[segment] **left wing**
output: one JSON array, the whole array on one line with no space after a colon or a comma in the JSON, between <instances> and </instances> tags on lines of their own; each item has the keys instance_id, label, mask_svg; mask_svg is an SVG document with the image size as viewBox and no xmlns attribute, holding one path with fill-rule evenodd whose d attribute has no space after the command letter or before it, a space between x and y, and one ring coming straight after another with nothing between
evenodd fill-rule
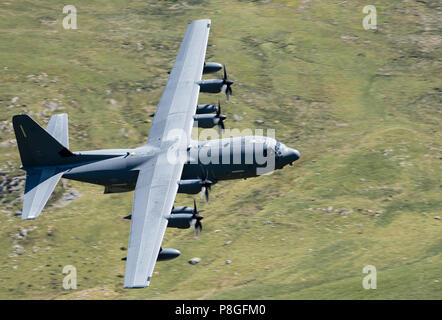
<instances>
[{"instance_id":1,"label":"left wing","mask_svg":"<svg viewBox=\"0 0 442 320\"><path fill-rule=\"evenodd\" d=\"M124 286L128 288L145 287L149 284L168 222L167 218L170 214L178 188L178 183L180 179L185 159L178 158L171 162L169 151L175 146L177 152L186 150L187 145L182 143L176 143L176 137L184 138L190 141L190 135L199 93L199 87L198 82L201 80L210 26L210 20L198 20L189 24L154 118L150 131L147 145L156 149L156 154L141 166L135 190L132 214L131 229L127 259Z\"/></svg>"}]
</instances>

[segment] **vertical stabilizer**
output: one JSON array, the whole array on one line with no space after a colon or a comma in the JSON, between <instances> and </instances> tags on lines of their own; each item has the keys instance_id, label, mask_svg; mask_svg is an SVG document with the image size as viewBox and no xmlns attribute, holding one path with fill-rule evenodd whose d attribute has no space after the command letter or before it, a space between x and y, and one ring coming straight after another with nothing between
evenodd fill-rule
<instances>
[{"instance_id":1,"label":"vertical stabilizer","mask_svg":"<svg viewBox=\"0 0 442 320\"><path fill-rule=\"evenodd\" d=\"M13 117L13 124L21 159L23 166L27 173L22 214L22 220L34 219L38 217L48 200L58 182L65 172L56 166L75 161L75 155L68 149L69 145L68 138L68 119L67 114L58 114L52 116L49 122L46 130L41 127L27 115L17 115Z\"/></svg>"},{"instance_id":2,"label":"vertical stabilizer","mask_svg":"<svg viewBox=\"0 0 442 320\"><path fill-rule=\"evenodd\" d=\"M67 116L59 115L52 118L46 131L27 115L15 115L12 120L18 147L23 166L28 167L42 166L61 165L71 163L75 160L75 155L63 144L67 144Z\"/></svg>"}]
</instances>

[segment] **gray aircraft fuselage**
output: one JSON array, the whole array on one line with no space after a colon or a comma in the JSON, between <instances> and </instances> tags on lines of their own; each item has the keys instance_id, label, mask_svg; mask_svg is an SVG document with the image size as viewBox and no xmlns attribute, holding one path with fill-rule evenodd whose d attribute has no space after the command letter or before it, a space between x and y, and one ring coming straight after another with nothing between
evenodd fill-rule
<instances>
[{"instance_id":1,"label":"gray aircraft fuselage","mask_svg":"<svg viewBox=\"0 0 442 320\"><path fill-rule=\"evenodd\" d=\"M300 155L299 151L287 147L275 139L264 137L247 136L243 137L228 138L204 141L192 141L187 154L187 161L184 165L181 177L181 181L196 179L209 179L214 183L221 180L239 179L260 176L260 169L266 168L266 173L281 168L299 159ZM88 162L74 164L63 174L64 178L105 186L105 193L114 193L134 190L137 179L139 166L150 159L154 153L151 147L145 145L134 149L118 149L75 152L76 155L97 155L97 160ZM198 193L182 191L177 192L190 193ZM67 170L65 165L62 170Z\"/></svg>"}]
</instances>

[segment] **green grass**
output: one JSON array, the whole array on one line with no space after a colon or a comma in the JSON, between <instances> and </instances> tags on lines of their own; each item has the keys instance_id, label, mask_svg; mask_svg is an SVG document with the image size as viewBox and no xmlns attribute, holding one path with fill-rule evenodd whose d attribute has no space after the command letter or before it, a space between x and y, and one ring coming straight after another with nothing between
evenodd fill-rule
<instances>
[{"instance_id":1,"label":"green grass","mask_svg":"<svg viewBox=\"0 0 442 320\"><path fill-rule=\"evenodd\" d=\"M71 150L134 147L145 143L150 125L148 115L155 111L188 22L200 18L212 18L207 60L226 63L230 77L236 81L231 104L222 104L230 128L257 128L256 119L264 120L263 129L276 129L276 138L301 151L302 157L293 166L260 178L218 183L212 190L210 204L198 202L205 215L203 233L196 240L191 230L168 229L163 246L178 248L183 253L178 259L157 264L151 287L141 290L123 290L124 270L130 223L122 218L131 212L133 193L102 195L102 187L68 181L66 188L79 190L81 197L63 207L56 206L63 191L59 188L39 219L24 222L14 213L21 210L20 201L11 203L21 192L1 193L0 212L0 299L404 299L441 299L442 235L441 221L434 218L441 215L441 86L441 32L435 1L372 1L378 12L378 31L362 29L364 1L178 1L137 1L75 1L78 12L78 30L64 30L62 26L64 1L9 1L0 3L0 121L10 121L14 114L25 112L44 125L52 113L40 103L53 101L58 104L56 112L68 112ZM0 146L1 171L9 176L23 175L16 146ZM78 272L78 290L63 290L64 265L74 265ZM369 264L377 267L377 290L364 290L362 267ZM1 133L1 142L14 139L12 130L6 127ZM191 196L178 195L176 204L191 205ZM200 103L215 102L218 97L201 94ZM32 229L24 239L16 239L19 228ZM196 255L203 260L193 267L186 262ZM23 247L24 254L14 254L16 244ZM244 121L233 122L233 113L242 116ZM143 44L143 50L137 50L136 43Z\"/></svg>"}]
</instances>

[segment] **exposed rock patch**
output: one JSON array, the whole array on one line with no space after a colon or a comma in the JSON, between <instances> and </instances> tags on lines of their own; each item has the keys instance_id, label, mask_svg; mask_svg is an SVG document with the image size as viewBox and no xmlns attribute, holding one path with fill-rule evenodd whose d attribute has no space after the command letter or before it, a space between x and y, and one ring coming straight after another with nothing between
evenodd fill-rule
<instances>
[{"instance_id":1,"label":"exposed rock patch","mask_svg":"<svg viewBox=\"0 0 442 320\"><path fill-rule=\"evenodd\" d=\"M193 265L198 264L201 260L201 258L197 257L195 257L193 258L188 261L189 263L189 264Z\"/></svg>"}]
</instances>

